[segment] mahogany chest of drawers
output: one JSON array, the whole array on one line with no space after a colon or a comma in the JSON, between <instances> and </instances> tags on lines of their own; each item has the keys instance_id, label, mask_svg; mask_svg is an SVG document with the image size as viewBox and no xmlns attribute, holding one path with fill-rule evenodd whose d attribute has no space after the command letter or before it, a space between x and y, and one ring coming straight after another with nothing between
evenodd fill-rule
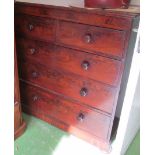
<instances>
[{"instance_id":1,"label":"mahogany chest of drawers","mask_svg":"<svg viewBox=\"0 0 155 155\"><path fill-rule=\"evenodd\" d=\"M113 11L91 10L43 5L38 4L22 3L15 3L15 26L17 45L17 51L19 67L19 72L21 87L22 106L25 113L31 114L55 126L71 133L99 147L108 151L110 143L116 108L123 74L132 26L133 21L137 14L131 13L122 13Z\"/></svg>"}]
</instances>

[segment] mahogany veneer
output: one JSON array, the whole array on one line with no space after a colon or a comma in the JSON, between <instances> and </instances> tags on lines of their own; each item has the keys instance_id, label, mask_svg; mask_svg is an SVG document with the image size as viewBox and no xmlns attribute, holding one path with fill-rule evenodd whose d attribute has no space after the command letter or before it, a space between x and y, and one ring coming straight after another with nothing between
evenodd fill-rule
<instances>
[{"instance_id":1,"label":"mahogany veneer","mask_svg":"<svg viewBox=\"0 0 155 155\"><path fill-rule=\"evenodd\" d=\"M69 125L68 128L72 126L76 126L77 128L82 129L89 132L105 141L107 137L107 134L110 122L110 117L107 116L100 113L95 112L92 110L78 104L69 101L57 95L50 93L47 92L39 88L34 87L24 84L26 83L21 83L22 85L22 92L25 103L24 105L27 109L28 106L27 112L30 109L46 116L50 118L58 119L58 120L63 122L67 125Z\"/></svg>"},{"instance_id":2,"label":"mahogany veneer","mask_svg":"<svg viewBox=\"0 0 155 155\"><path fill-rule=\"evenodd\" d=\"M16 49L15 47L14 58L14 63L15 61L14 66L14 137L15 139L19 137L25 130L26 126L26 124L22 117L21 108L20 95L19 86L19 82L18 73L17 62Z\"/></svg>"},{"instance_id":3,"label":"mahogany veneer","mask_svg":"<svg viewBox=\"0 0 155 155\"><path fill-rule=\"evenodd\" d=\"M46 41L54 41L55 35L55 29L54 20L45 19L37 17L33 17L24 15L18 15L16 19L16 31L17 29L16 33L20 34L21 33L26 36L36 39L38 39Z\"/></svg>"},{"instance_id":4,"label":"mahogany veneer","mask_svg":"<svg viewBox=\"0 0 155 155\"><path fill-rule=\"evenodd\" d=\"M133 21L137 14L132 13L109 11L105 10L100 11L50 6L37 4L21 3L19 2L15 4L15 24L17 44L17 48L21 86L22 105L24 111L75 135L82 138L91 143L99 147L108 151L110 146L110 140L117 102L118 97L126 60L126 55Z\"/></svg>"},{"instance_id":5,"label":"mahogany veneer","mask_svg":"<svg viewBox=\"0 0 155 155\"><path fill-rule=\"evenodd\" d=\"M18 47L19 51L23 51L18 53L22 61L31 61L29 62L37 61L45 66L49 68L53 68L54 67L68 71L91 79L105 83L112 86L117 86L119 82L119 72L121 69L121 62L117 60L111 59L110 59L96 55L91 55L93 54L83 52L78 50L66 48L52 44L49 44L44 42L31 40L29 39L19 38L18 41ZM43 62L46 61L46 63Z\"/></svg>"},{"instance_id":6,"label":"mahogany veneer","mask_svg":"<svg viewBox=\"0 0 155 155\"><path fill-rule=\"evenodd\" d=\"M85 5L86 7L90 7L95 8L93 7L100 8L121 8L119 7L124 8L128 8L130 0L85 0Z\"/></svg>"},{"instance_id":7,"label":"mahogany veneer","mask_svg":"<svg viewBox=\"0 0 155 155\"><path fill-rule=\"evenodd\" d=\"M49 90L51 90L69 97L89 105L97 109L99 109L107 112L111 114L112 114L113 105L115 97L117 94L117 90L116 88L112 88L96 81L91 80L86 78L83 78L79 76L76 76L68 72L68 73L63 71L63 70L60 71L59 69L55 68L50 69L38 63L36 64L32 63L28 62L30 63L22 63L20 67L22 67L20 69L21 73L20 74L22 79L30 82L45 88Z\"/></svg>"},{"instance_id":8,"label":"mahogany veneer","mask_svg":"<svg viewBox=\"0 0 155 155\"><path fill-rule=\"evenodd\" d=\"M106 54L113 55L121 58L124 51L125 36L125 32L123 31L114 30L110 29L97 27L93 26L80 24L65 22L61 22L60 21L58 29L59 28L57 41L63 44L71 46L74 46L83 50L87 50L96 52L100 53L99 52ZM77 44L73 44L74 41Z\"/></svg>"}]
</instances>

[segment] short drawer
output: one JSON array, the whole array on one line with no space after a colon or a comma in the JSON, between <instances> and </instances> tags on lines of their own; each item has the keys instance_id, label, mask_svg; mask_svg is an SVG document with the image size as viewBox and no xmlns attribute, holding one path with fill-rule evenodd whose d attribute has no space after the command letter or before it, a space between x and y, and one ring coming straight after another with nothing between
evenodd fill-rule
<instances>
[{"instance_id":1,"label":"short drawer","mask_svg":"<svg viewBox=\"0 0 155 155\"><path fill-rule=\"evenodd\" d=\"M28 59L34 60L39 62L50 68L55 67L86 77L94 80L102 82L109 85L116 86L117 86L120 80L122 68L121 62L117 60L107 58L88 53L82 52L77 50L73 50L68 48L64 48L60 46L54 46L54 45L38 41L29 40L25 39L17 39L18 54L20 58L24 59L28 61Z\"/></svg>"},{"instance_id":2,"label":"short drawer","mask_svg":"<svg viewBox=\"0 0 155 155\"><path fill-rule=\"evenodd\" d=\"M57 41L62 44L70 46L76 48L86 50L92 52L94 52L101 55L108 55L113 56L117 58L121 58L123 57L125 45L126 35L125 31L122 31L104 28L87 25L80 24L68 22L64 22L62 20L59 24L58 34Z\"/></svg>"},{"instance_id":3,"label":"short drawer","mask_svg":"<svg viewBox=\"0 0 155 155\"><path fill-rule=\"evenodd\" d=\"M15 19L15 27L16 35L24 36L30 38L36 39L39 40L50 41L54 41L55 39L55 21L51 19L37 17L22 15L17 15Z\"/></svg>"},{"instance_id":4,"label":"short drawer","mask_svg":"<svg viewBox=\"0 0 155 155\"><path fill-rule=\"evenodd\" d=\"M28 108L32 111L34 111L41 115L43 115L52 119L56 119L65 123L69 125L69 127L75 127L81 129L94 135L102 139L102 140L106 140L107 139L109 127L111 118L107 116L100 113L98 113L85 107L80 105L61 98L60 96L55 95L51 93L46 92L39 88L35 87L22 83L21 84L21 85L22 106Z\"/></svg>"},{"instance_id":5,"label":"short drawer","mask_svg":"<svg viewBox=\"0 0 155 155\"><path fill-rule=\"evenodd\" d=\"M48 68L38 63L34 62L32 63L28 62L22 62L20 68L20 76L22 79L38 85L52 91L54 91L58 93L73 99L74 100L78 101L95 108L109 113L111 114L112 112L113 107L115 98L117 93L117 89L109 87L99 82L77 76L56 68Z\"/></svg>"}]
</instances>

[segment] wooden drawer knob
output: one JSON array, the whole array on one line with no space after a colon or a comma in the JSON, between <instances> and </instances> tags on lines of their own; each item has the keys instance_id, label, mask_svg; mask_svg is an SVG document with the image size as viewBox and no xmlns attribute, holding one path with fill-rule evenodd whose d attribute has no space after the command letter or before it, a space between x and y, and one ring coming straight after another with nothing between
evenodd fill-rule
<instances>
[{"instance_id":1,"label":"wooden drawer knob","mask_svg":"<svg viewBox=\"0 0 155 155\"><path fill-rule=\"evenodd\" d=\"M36 53L36 49L34 48L30 48L30 54L32 55Z\"/></svg>"},{"instance_id":2,"label":"wooden drawer knob","mask_svg":"<svg viewBox=\"0 0 155 155\"><path fill-rule=\"evenodd\" d=\"M80 91L80 95L84 97L88 95L88 91L87 88L82 88Z\"/></svg>"},{"instance_id":3,"label":"wooden drawer knob","mask_svg":"<svg viewBox=\"0 0 155 155\"><path fill-rule=\"evenodd\" d=\"M34 94L33 99L34 102L38 100L39 97L36 95L35 96Z\"/></svg>"},{"instance_id":4,"label":"wooden drawer knob","mask_svg":"<svg viewBox=\"0 0 155 155\"><path fill-rule=\"evenodd\" d=\"M87 61L83 61L81 65L81 66L84 70L88 70L90 66L90 63Z\"/></svg>"},{"instance_id":5,"label":"wooden drawer knob","mask_svg":"<svg viewBox=\"0 0 155 155\"><path fill-rule=\"evenodd\" d=\"M34 30L34 25L33 24L29 24L28 27L28 28L30 31Z\"/></svg>"},{"instance_id":6,"label":"wooden drawer knob","mask_svg":"<svg viewBox=\"0 0 155 155\"><path fill-rule=\"evenodd\" d=\"M87 43L91 43L92 41L92 35L90 34L86 34L84 38L84 41Z\"/></svg>"},{"instance_id":7,"label":"wooden drawer knob","mask_svg":"<svg viewBox=\"0 0 155 155\"><path fill-rule=\"evenodd\" d=\"M85 118L85 115L83 113L79 113L78 118L77 116L78 121L82 122Z\"/></svg>"},{"instance_id":8,"label":"wooden drawer knob","mask_svg":"<svg viewBox=\"0 0 155 155\"><path fill-rule=\"evenodd\" d=\"M39 73L35 71L33 73L32 71L32 76L33 78L37 78L39 75Z\"/></svg>"},{"instance_id":9,"label":"wooden drawer knob","mask_svg":"<svg viewBox=\"0 0 155 155\"><path fill-rule=\"evenodd\" d=\"M16 102L15 100L14 105L19 105L20 104L17 100Z\"/></svg>"}]
</instances>

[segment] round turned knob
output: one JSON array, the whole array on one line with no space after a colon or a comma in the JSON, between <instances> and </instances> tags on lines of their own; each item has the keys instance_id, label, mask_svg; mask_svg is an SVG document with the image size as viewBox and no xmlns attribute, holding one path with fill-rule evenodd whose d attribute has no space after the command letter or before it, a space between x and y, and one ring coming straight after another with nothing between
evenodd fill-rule
<instances>
[{"instance_id":1,"label":"round turned knob","mask_svg":"<svg viewBox=\"0 0 155 155\"><path fill-rule=\"evenodd\" d=\"M86 34L84 38L84 39L86 43L91 43L92 39L92 35L90 34Z\"/></svg>"},{"instance_id":2,"label":"round turned knob","mask_svg":"<svg viewBox=\"0 0 155 155\"><path fill-rule=\"evenodd\" d=\"M88 95L88 90L86 88L82 88L80 91L80 95L83 96L83 97Z\"/></svg>"},{"instance_id":3,"label":"round turned knob","mask_svg":"<svg viewBox=\"0 0 155 155\"><path fill-rule=\"evenodd\" d=\"M83 61L81 65L81 66L84 70L88 70L90 65L91 64L87 61Z\"/></svg>"},{"instance_id":4,"label":"round turned knob","mask_svg":"<svg viewBox=\"0 0 155 155\"><path fill-rule=\"evenodd\" d=\"M14 105L18 105L19 103L20 102L16 101L15 100Z\"/></svg>"},{"instance_id":5,"label":"round turned knob","mask_svg":"<svg viewBox=\"0 0 155 155\"><path fill-rule=\"evenodd\" d=\"M76 118L81 122L84 120L85 116L83 113L79 113L78 117Z\"/></svg>"},{"instance_id":6,"label":"round turned knob","mask_svg":"<svg viewBox=\"0 0 155 155\"><path fill-rule=\"evenodd\" d=\"M33 101L37 101L38 100L38 96L36 95L34 96L33 97Z\"/></svg>"},{"instance_id":7,"label":"round turned knob","mask_svg":"<svg viewBox=\"0 0 155 155\"><path fill-rule=\"evenodd\" d=\"M35 48L31 48L30 51L31 56L32 55L36 53L36 49Z\"/></svg>"},{"instance_id":8,"label":"round turned knob","mask_svg":"<svg viewBox=\"0 0 155 155\"><path fill-rule=\"evenodd\" d=\"M32 71L32 77L34 78L38 77L39 74L38 73L34 71L33 73Z\"/></svg>"},{"instance_id":9,"label":"round turned knob","mask_svg":"<svg viewBox=\"0 0 155 155\"><path fill-rule=\"evenodd\" d=\"M28 27L31 32L34 28L34 25L33 24L29 24Z\"/></svg>"}]
</instances>

